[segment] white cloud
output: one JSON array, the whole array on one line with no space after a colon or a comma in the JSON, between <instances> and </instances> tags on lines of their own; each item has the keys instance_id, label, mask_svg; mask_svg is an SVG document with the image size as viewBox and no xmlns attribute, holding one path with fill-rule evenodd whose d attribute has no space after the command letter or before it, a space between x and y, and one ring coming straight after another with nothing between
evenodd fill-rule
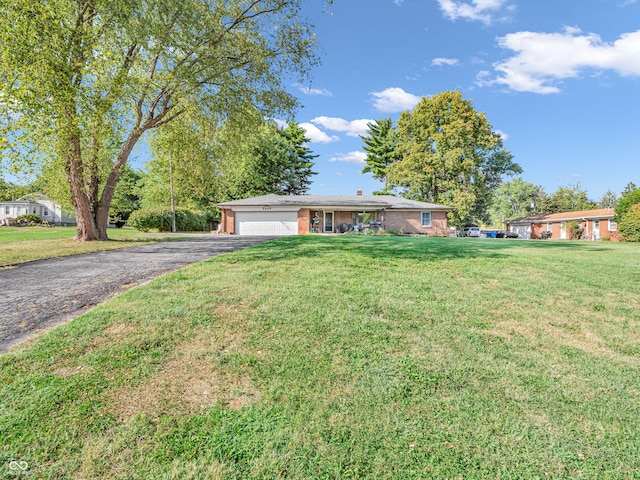
<instances>
[{"instance_id":1,"label":"white cloud","mask_svg":"<svg viewBox=\"0 0 640 480\"><path fill-rule=\"evenodd\" d=\"M326 89L313 88L302 85L297 83L293 85L298 88L300 91L306 95L319 96L329 96L329 97L333 96L332 92Z\"/></svg>"},{"instance_id":2,"label":"white cloud","mask_svg":"<svg viewBox=\"0 0 640 480\"><path fill-rule=\"evenodd\" d=\"M381 92L371 92L370 95L374 97L373 105L379 112L395 113L410 109L411 109L420 102L421 98L415 95L405 92L402 88L396 87L390 87Z\"/></svg>"},{"instance_id":3,"label":"white cloud","mask_svg":"<svg viewBox=\"0 0 640 480\"><path fill-rule=\"evenodd\" d=\"M401 6L404 1L405 0L394 0L394 2L397 6Z\"/></svg>"},{"instance_id":4,"label":"white cloud","mask_svg":"<svg viewBox=\"0 0 640 480\"><path fill-rule=\"evenodd\" d=\"M501 137L503 141L506 141L508 139L509 135L506 133L498 129L494 131L497 135Z\"/></svg>"},{"instance_id":5,"label":"white cloud","mask_svg":"<svg viewBox=\"0 0 640 480\"><path fill-rule=\"evenodd\" d=\"M338 154L328 160L331 162L343 162L359 164L365 164L366 153L361 151L354 151L344 154Z\"/></svg>"},{"instance_id":6,"label":"white cloud","mask_svg":"<svg viewBox=\"0 0 640 480\"><path fill-rule=\"evenodd\" d=\"M515 91L530 92L543 94L558 93L561 89L556 85L559 80L578 77L585 69L612 70L623 76L640 76L640 31L622 34L614 43L603 42L600 36L595 34L583 34L575 27L568 27L561 33L516 32L499 38L498 42L501 47L514 51L516 55L502 62L494 63L494 69L499 73L495 79L490 79L486 72L481 72L478 76L478 85L487 86L496 83L504 85Z\"/></svg>"},{"instance_id":7,"label":"white cloud","mask_svg":"<svg viewBox=\"0 0 640 480\"><path fill-rule=\"evenodd\" d=\"M508 16L500 13L503 11L513 11L515 7L512 5L508 5L509 0L473 0L469 3L458 0L438 0L441 9L445 16L451 20L463 19L475 21L479 21L488 25L498 21L504 21L508 20Z\"/></svg>"},{"instance_id":8,"label":"white cloud","mask_svg":"<svg viewBox=\"0 0 640 480\"><path fill-rule=\"evenodd\" d=\"M273 120L276 124L278 128L283 129L287 128L289 123L284 120L275 118Z\"/></svg>"},{"instance_id":9,"label":"white cloud","mask_svg":"<svg viewBox=\"0 0 640 480\"><path fill-rule=\"evenodd\" d=\"M331 136L324 132L314 125L310 123L301 123L300 126L302 128L306 131L306 136L310 141L312 143L329 143L334 142L339 140L339 137L335 136Z\"/></svg>"},{"instance_id":10,"label":"white cloud","mask_svg":"<svg viewBox=\"0 0 640 480\"><path fill-rule=\"evenodd\" d=\"M321 116L312 119L311 122L321 126L328 130L343 132L352 137L358 137L361 135L365 135L367 131L367 124L373 122L373 120L367 119L361 119L350 121L345 120L341 118Z\"/></svg>"},{"instance_id":11,"label":"white cloud","mask_svg":"<svg viewBox=\"0 0 640 480\"><path fill-rule=\"evenodd\" d=\"M432 61L432 65L439 66L446 65L451 66L455 65L459 63L459 60L454 58L444 58L440 57L438 58L434 58Z\"/></svg>"}]
</instances>

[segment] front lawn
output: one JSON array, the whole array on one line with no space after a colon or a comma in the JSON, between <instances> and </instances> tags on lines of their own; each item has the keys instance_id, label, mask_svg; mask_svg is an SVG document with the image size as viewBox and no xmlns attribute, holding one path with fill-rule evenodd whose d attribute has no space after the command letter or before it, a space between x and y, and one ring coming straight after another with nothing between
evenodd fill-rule
<instances>
[{"instance_id":1,"label":"front lawn","mask_svg":"<svg viewBox=\"0 0 640 480\"><path fill-rule=\"evenodd\" d=\"M60 257L78 254L122 248L154 242L166 240L166 238L159 237L152 234L146 234L130 228L118 229L114 228L108 230L109 241L103 242L85 242L72 240L76 233L76 227L0 227L0 267L35 260Z\"/></svg>"},{"instance_id":2,"label":"front lawn","mask_svg":"<svg viewBox=\"0 0 640 480\"><path fill-rule=\"evenodd\" d=\"M83 316L0 357L0 478L26 465L33 478L219 479L331 479L640 478L640 246L631 244L427 238L303 236L280 239L194 265L128 291Z\"/></svg>"}]
</instances>

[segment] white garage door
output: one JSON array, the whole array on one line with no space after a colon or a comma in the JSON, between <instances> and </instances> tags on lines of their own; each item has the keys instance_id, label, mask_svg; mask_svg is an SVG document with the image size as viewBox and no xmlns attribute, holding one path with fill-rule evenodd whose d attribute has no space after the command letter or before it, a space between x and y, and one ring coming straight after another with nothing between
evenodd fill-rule
<instances>
[{"instance_id":1,"label":"white garage door","mask_svg":"<svg viewBox=\"0 0 640 480\"><path fill-rule=\"evenodd\" d=\"M530 239L531 237L531 231L530 226L520 225L513 225L510 227L511 231L512 231L518 234L519 238L524 239Z\"/></svg>"},{"instance_id":2,"label":"white garage door","mask_svg":"<svg viewBox=\"0 0 640 480\"><path fill-rule=\"evenodd\" d=\"M236 224L236 232L240 235L297 235L298 231L298 212L268 211L261 211L259 212L235 212Z\"/></svg>"}]
</instances>

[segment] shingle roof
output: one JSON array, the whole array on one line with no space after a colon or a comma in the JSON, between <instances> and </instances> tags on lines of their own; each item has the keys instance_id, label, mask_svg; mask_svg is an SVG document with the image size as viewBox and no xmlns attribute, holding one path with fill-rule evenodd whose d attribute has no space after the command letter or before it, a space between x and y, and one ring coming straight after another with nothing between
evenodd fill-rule
<instances>
[{"instance_id":1,"label":"shingle roof","mask_svg":"<svg viewBox=\"0 0 640 480\"><path fill-rule=\"evenodd\" d=\"M551 222L561 220L571 220L592 219L613 218L616 212L612 209L595 209L591 210L587 210L566 212L551 214L539 214L527 217L524 217L508 221L507 224L530 223L534 223Z\"/></svg>"},{"instance_id":2,"label":"shingle roof","mask_svg":"<svg viewBox=\"0 0 640 480\"><path fill-rule=\"evenodd\" d=\"M420 210L452 210L452 207L411 200L400 197L391 196L339 195L294 195L288 196L271 194L267 195L220 203L216 205L223 207L248 206L292 206L307 207L311 206L316 207L324 206L329 207L353 207L364 208L369 207L374 208L397 209L407 210L411 209Z\"/></svg>"}]
</instances>

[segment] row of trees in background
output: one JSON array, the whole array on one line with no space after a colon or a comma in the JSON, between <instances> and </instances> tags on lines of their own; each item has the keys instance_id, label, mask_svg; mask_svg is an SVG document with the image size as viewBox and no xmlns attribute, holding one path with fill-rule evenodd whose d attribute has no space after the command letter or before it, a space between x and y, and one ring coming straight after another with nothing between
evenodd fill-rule
<instances>
[{"instance_id":1,"label":"row of trees in background","mask_svg":"<svg viewBox=\"0 0 640 480\"><path fill-rule=\"evenodd\" d=\"M593 201L579 183L561 187L552 193L546 193L542 187L525 181L518 177L505 182L505 177L513 177L522 173L522 169L503 146L501 137L494 131L485 116L474 109L471 102L462 98L460 92L448 91L422 100L413 110L404 112L395 127L390 117L368 124L367 135L362 137L364 149L367 155L363 173L372 173L373 177L383 182L384 188L378 194L397 194L410 198L454 207L450 221L453 225L460 226L471 224L501 227L504 221L541 213L554 213L602 208L615 208L617 221L623 222L623 217L632 205L640 202L640 190L631 182L620 195L608 190L599 201Z\"/></svg>"},{"instance_id":2,"label":"row of trees in background","mask_svg":"<svg viewBox=\"0 0 640 480\"><path fill-rule=\"evenodd\" d=\"M303 194L307 192L312 180L315 155L308 146L309 139L305 135L305 131L295 122L279 129L275 124L261 121L256 114L253 124L247 126L245 114L242 125L231 121L216 127L205 119L186 115L151 138L152 159L146 164L145 171L138 171L126 165L113 195L109 216L111 222L122 227L133 211L143 210L142 215L145 219L158 219L160 210L170 207L172 196L177 209L201 212L210 221L217 216L215 204L228 200L268 194ZM10 200L40 191L72 212L68 185L64 180L64 172L54 168L44 168L32 184L19 186L0 180L0 200ZM145 220L139 223L148 229L150 220Z\"/></svg>"}]
</instances>

